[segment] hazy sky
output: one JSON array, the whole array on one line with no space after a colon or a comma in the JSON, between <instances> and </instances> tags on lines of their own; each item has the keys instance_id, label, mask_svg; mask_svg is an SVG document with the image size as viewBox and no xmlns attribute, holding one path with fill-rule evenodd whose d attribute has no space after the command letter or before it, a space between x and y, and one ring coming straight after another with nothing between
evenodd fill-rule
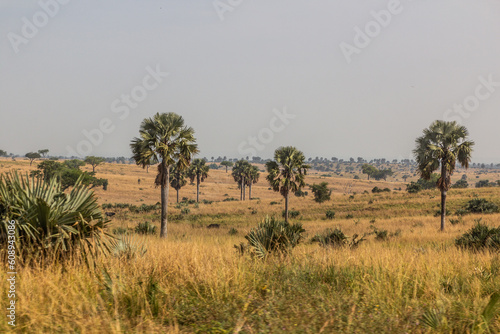
<instances>
[{"instance_id":1,"label":"hazy sky","mask_svg":"<svg viewBox=\"0 0 500 334\"><path fill-rule=\"evenodd\" d=\"M262 157L271 157L275 148L284 145L295 145L308 156L383 158L409 158L417 135L435 119L458 120L467 126L476 145L473 161L500 163L500 0L393 0L389 1L263 0L192 0L186 1L148 0L41 0L0 0L0 148L17 154L48 147L53 155L68 155L74 151L83 155L130 156L129 142L136 135L141 121L157 112L177 112L195 129L202 157L220 156L237 157L255 154Z\"/></svg>"}]
</instances>

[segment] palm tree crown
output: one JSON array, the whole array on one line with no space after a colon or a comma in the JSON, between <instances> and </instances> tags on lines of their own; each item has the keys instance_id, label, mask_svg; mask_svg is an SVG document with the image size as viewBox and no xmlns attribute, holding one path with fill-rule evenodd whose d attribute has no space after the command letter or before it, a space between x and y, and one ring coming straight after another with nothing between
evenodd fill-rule
<instances>
[{"instance_id":1,"label":"palm tree crown","mask_svg":"<svg viewBox=\"0 0 500 334\"><path fill-rule=\"evenodd\" d=\"M445 173L441 177L438 181L437 186L440 190L448 190L451 182L450 177L454 172L457 160L464 168L468 168L471 158L472 149L474 145L473 141L467 140L468 134L468 130L455 122L448 122L436 120L428 129L423 130L423 136L416 139L417 148L413 151L418 165L418 170L421 177L428 180L434 171L438 170L440 166Z\"/></svg>"},{"instance_id":2,"label":"palm tree crown","mask_svg":"<svg viewBox=\"0 0 500 334\"><path fill-rule=\"evenodd\" d=\"M144 168L154 163L159 163L158 170L158 174L155 181L156 185L161 187L161 202L162 206L161 221L161 229L160 236L165 238L167 232L166 228L167 218L169 175L169 167L174 164L183 170L189 166L192 156L198 152L193 129L184 125L184 120L181 116L174 113L158 113L151 118L144 119L140 126L139 137L134 138L130 145L133 155L133 159Z\"/></svg>"}]
</instances>

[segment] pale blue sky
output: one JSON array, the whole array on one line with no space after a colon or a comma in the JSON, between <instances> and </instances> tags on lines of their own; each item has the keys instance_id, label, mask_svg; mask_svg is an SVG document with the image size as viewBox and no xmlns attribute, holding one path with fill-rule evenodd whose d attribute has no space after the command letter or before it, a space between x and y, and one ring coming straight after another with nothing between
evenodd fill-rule
<instances>
[{"instance_id":1,"label":"pale blue sky","mask_svg":"<svg viewBox=\"0 0 500 334\"><path fill-rule=\"evenodd\" d=\"M465 117L454 111L446 114L454 119L459 117L477 143L473 160L500 163L500 44L500 0L400 0L399 10L371 41L348 61L340 48L342 42L354 45L356 30L376 21L372 13L386 10L392 1L260 0L219 0L233 10L224 12L221 20L211 0L170 1L162 0L66 1L37 33L14 51L12 40L14 35L23 37L23 17L33 24L33 15L43 20L41 4L56 1L0 0L0 148L17 154L48 147L54 155L68 155L68 147L75 149L86 138L82 132L98 128L102 119L109 119L113 130L103 134L102 141L91 147L90 155L130 156L129 143L138 134L139 122L157 112L177 112L195 129L202 156L242 156L251 148L248 137L262 135L256 155L270 158L274 149L282 145L295 145L308 156L384 158L409 158L417 135L435 119L443 119L446 110L465 101L472 103L482 77L499 83L491 92L485 87L479 89L482 98ZM157 66L169 74L122 120L112 109L113 102L142 84L143 80ZM276 111L285 109L296 117L269 138L269 129Z\"/></svg>"}]
</instances>

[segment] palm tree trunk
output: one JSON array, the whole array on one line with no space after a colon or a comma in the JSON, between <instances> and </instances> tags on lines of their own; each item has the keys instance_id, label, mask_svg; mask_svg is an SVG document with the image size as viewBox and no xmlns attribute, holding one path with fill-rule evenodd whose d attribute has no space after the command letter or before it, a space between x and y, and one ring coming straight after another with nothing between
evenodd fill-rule
<instances>
[{"instance_id":1,"label":"palm tree trunk","mask_svg":"<svg viewBox=\"0 0 500 334\"><path fill-rule=\"evenodd\" d=\"M442 181L441 198L441 231L444 231L445 227L446 207L446 202L447 192L445 189L447 175L445 165L443 161L441 161L441 177Z\"/></svg>"},{"instance_id":2,"label":"palm tree trunk","mask_svg":"<svg viewBox=\"0 0 500 334\"><path fill-rule=\"evenodd\" d=\"M243 200L247 199L246 198L245 199L246 195L245 183L243 180L242 184L243 188ZM243 179L244 181L244 178Z\"/></svg>"},{"instance_id":3,"label":"palm tree trunk","mask_svg":"<svg viewBox=\"0 0 500 334\"><path fill-rule=\"evenodd\" d=\"M168 179L169 181L169 170L166 165L167 164L162 160L163 177L161 181L161 219L160 238L167 238L167 216L168 202L169 184Z\"/></svg>"},{"instance_id":4,"label":"palm tree trunk","mask_svg":"<svg viewBox=\"0 0 500 334\"><path fill-rule=\"evenodd\" d=\"M288 206L289 198L289 194L287 193L285 197L285 222L288 222Z\"/></svg>"},{"instance_id":5,"label":"palm tree trunk","mask_svg":"<svg viewBox=\"0 0 500 334\"><path fill-rule=\"evenodd\" d=\"M200 180L198 176L197 181L197 202L199 202L199 191L200 193L199 189L200 185Z\"/></svg>"},{"instance_id":6,"label":"palm tree trunk","mask_svg":"<svg viewBox=\"0 0 500 334\"><path fill-rule=\"evenodd\" d=\"M240 201L243 201L243 197L244 187L243 185L244 181L243 177L242 176L240 187Z\"/></svg>"},{"instance_id":7,"label":"palm tree trunk","mask_svg":"<svg viewBox=\"0 0 500 334\"><path fill-rule=\"evenodd\" d=\"M177 203L179 203L179 189L176 189L176 193L178 193L176 195L177 199Z\"/></svg>"},{"instance_id":8,"label":"palm tree trunk","mask_svg":"<svg viewBox=\"0 0 500 334\"><path fill-rule=\"evenodd\" d=\"M445 227L446 208L446 203L447 191L442 190L441 193L441 231L444 231Z\"/></svg>"},{"instance_id":9,"label":"palm tree trunk","mask_svg":"<svg viewBox=\"0 0 500 334\"><path fill-rule=\"evenodd\" d=\"M251 194L252 188L251 182L249 185L249 200L253 199L252 198Z\"/></svg>"}]
</instances>

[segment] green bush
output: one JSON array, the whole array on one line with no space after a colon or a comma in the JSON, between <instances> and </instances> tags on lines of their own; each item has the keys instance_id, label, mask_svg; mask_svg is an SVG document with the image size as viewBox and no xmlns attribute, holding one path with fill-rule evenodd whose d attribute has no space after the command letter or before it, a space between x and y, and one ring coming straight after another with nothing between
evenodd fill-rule
<instances>
[{"instance_id":1,"label":"green bush","mask_svg":"<svg viewBox=\"0 0 500 334\"><path fill-rule=\"evenodd\" d=\"M389 235L387 230L376 230L378 229L374 230L375 238L376 240L380 240L383 241L388 239Z\"/></svg>"},{"instance_id":2,"label":"green bush","mask_svg":"<svg viewBox=\"0 0 500 334\"><path fill-rule=\"evenodd\" d=\"M361 238L356 234L353 235L350 242L348 237L339 229L335 228L334 230L330 229L325 230L322 234L318 234L311 239L311 242L318 242L321 246L326 247L341 247L348 246L352 249L357 248L361 242L365 241L365 235Z\"/></svg>"},{"instance_id":3,"label":"green bush","mask_svg":"<svg viewBox=\"0 0 500 334\"><path fill-rule=\"evenodd\" d=\"M292 210L294 209L288 211L289 218L295 218L299 216L300 214L300 212L296 210ZM285 210L282 211L282 215L283 219L285 216L285 212L286 214Z\"/></svg>"},{"instance_id":4,"label":"green bush","mask_svg":"<svg viewBox=\"0 0 500 334\"><path fill-rule=\"evenodd\" d=\"M452 189L453 188L463 189L468 188L468 182L466 180L462 179L461 179L456 182L456 183L452 185Z\"/></svg>"},{"instance_id":5,"label":"green bush","mask_svg":"<svg viewBox=\"0 0 500 334\"><path fill-rule=\"evenodd\" d=\"M223 201L223 202L238 201L237 199L232 197L227 197L229 198L225 198Z\"/></svg>"},{"instance_id":6,"label":"green bush","mask_svg":"<svg viewBox=\"0 0 500 334\"><path fill-rule=\"evenodd\" d=\"M319 203L322 203L331 199L331 196L332 190L328 188L328 183L326 182L322 182L319 184L313 184L311 187L311 191L313 192L314 196L314 200Z\"/></svg>"},{"instance_id":7,"label":"green bush","mask_svg":"<svg viewBox=\"0 0 500 334\"><path fill-rule=\"evenodd\" d=\"M257 228L251 230L245 237L249 244L254 255L259 258L266 258L268 255L276 253L282 254L286 254L303 240L303 234L305 231L300 223L291 224L283 221L279 221L273 217L266 217L258 226Z\"/></svg>"},{"instance_id":8,"label":"green bush","mask_svg":"<svg viewBox=\"0 0 500 334\"><path fill-rule=\"evenodd\" d=\"M348 241L347 237L340 229L336 228L334 230L328 229L322 234L318 234L311 239L311 242L318 242L321 246L328 247L326 246L338 247L342 247L346 245Z\"/></svg>"},{"instance_id":9,"label":"green bush","mask_svg":"<svg viewBox=\"0 0 500 334\"><path fill-rule=\"evenodd\" d=\"M331 209L330 209L326 211L326 218L329 219L334 219L335 215L335 211Z\"/></svg>"},{"instance_id":10,"label":"green bush","mask_svg":"<svg viewBox=\"0 0 500 334\"><path fill-rule=\"evenodd\" d=\"M481 223L481 219L476 220L476 225L460 237L455 240L456 246L463 249L467 249L475 251L486 250L492 250L496 251L500 250L500 228L491 228L486 225Z\"/></svg>"},{"instance_id":11,"label":"green bush","mask_svg":"<svg viewBox=\"0 0 500 334\"><path fill-rule=\"evenodd\" d=\"M153 235L156 234L157 227L148 221L143 222L145 223L138 223L138 224L135 228L135 233L140 234L144 234L148 235L149 234Z\"/></svg>"},{"instance_id":12,"label":"green bush","mask_svg":"<svg viewBox=\"0 0 500 334\"><path fill-rule=\"evenodd\" d=\"M147 213L153 211L159 210L160 208L160 204L158 203L156 204L150 205L142 204L141 206L129 205L128 206L129 210L134 213Z\"/></svg>"},{"instance_id":13,"label":"green bush","mask_svg":"<svg viewBox=\"0 0 500 334\"><path fill-rule=\"evenodd\" d=\"M228 233L230 234L228 235L236 235L238 234L238 230L234 228L231 228Z\"/></svg>"},{"instance_id":14,"label":"green bush","mask_svg":"<svg viewBox=\"0 0 500 334\"><path fill-rule=\"evenodd\" d=\"M498 206L494 203L490 202L485 199L481 198L473 198L472 200L468 201L464 207L463 208L466 212L471 213L497 213L499 210Z\"/></svg>"},{"instance_id":15,"label":"green bush","mask_svg":"<svg viewBox=\"0 0 500 334\"><path fill-rule=\"evenodd\" d=\"M376 188L375 186L372 190L372 193L377 193L388 192L392 191L388 188L385 188L383 189L376 186Z\"/></svg>"}]
</instances>

